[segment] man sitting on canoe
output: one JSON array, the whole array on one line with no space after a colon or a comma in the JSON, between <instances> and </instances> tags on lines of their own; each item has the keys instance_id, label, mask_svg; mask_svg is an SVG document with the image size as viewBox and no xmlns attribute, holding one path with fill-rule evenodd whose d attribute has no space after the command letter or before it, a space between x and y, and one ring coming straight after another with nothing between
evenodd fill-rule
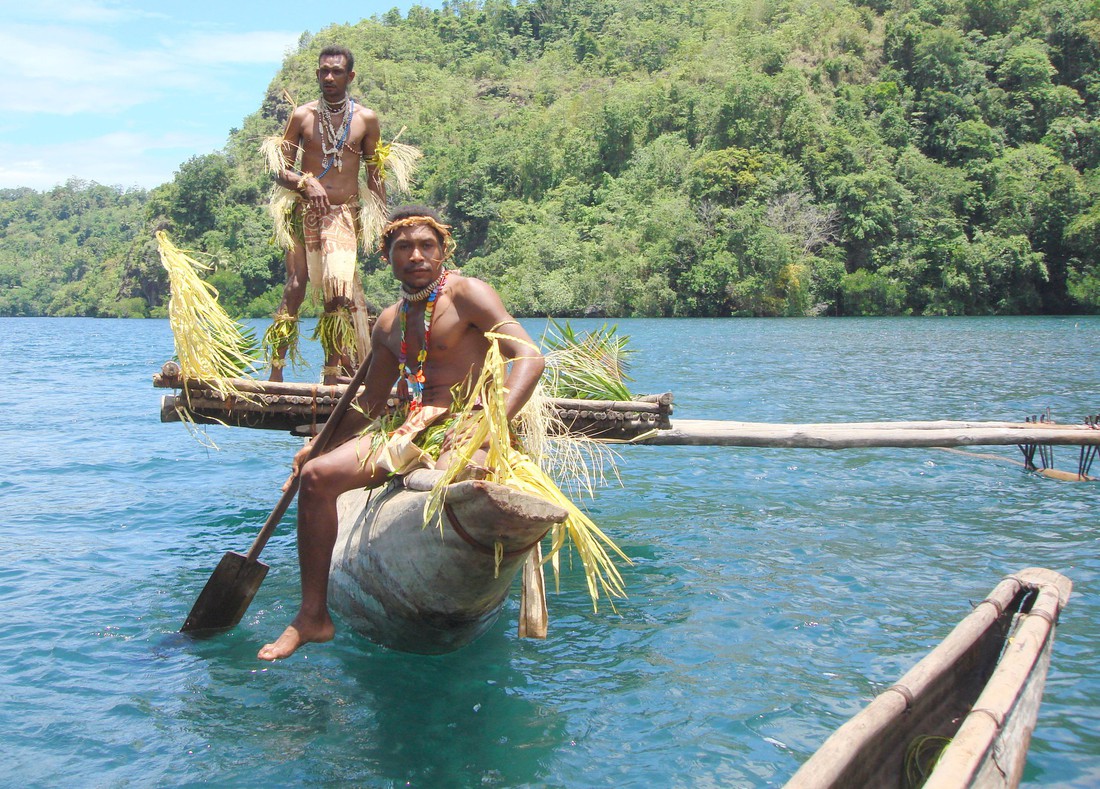
<instances>
[{"instance_id":1,"label":"man sitting on canoe","mask_svg":"<svg viewBox=\"0 0 1100 789\"><path fill-rule=\"evenodd\" d=\"M413 442L420 433L452 411L452 386L478 377L491 344L485 333L493 333L511 366L505 379L507 416L514 419L535 390L545 362L529 336L507 311L492 286L444 267L454 248L449 228L430 208L411 206L395 210L382 233L382 255L401 284L401 299L381 312L371 336L372 355L363 393L358 400L362 413L350 410L336 431L329 450L309 461L301 470L298 521L298 545L303 598L298 613L280 637L260 650L257 657L270 661L289 656L304 643L329 641L336 631L326 604L329 568L338 528L337 496L349 490L380 485L392 475L423 463L423 455ZM378 432L366 429L369 423L384 414L395 382L403 424L381 441ZM293 460L296 471L309 451L304 447ZM441 468L448 462L445 453L436 464Z\"/></svg>"}]
</instances>

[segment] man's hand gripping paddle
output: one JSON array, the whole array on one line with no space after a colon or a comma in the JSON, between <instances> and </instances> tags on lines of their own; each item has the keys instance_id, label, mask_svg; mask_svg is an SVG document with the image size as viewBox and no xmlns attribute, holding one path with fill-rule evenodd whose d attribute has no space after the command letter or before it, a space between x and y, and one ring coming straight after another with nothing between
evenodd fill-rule
<instances>
[{"instance_id":1,"label":"man's hand gripping paddle","mask_svg":"<svg viewBox=\"0 0 1100 789\"><path fill-rule=\"evenodd\" d=\"M246 555L231 551L224 555L200 594L181 629L184 632L230 628L238 624L254 597L269 569L258 557L297 493L301 470L301 466L288 478L283 495L271 513ZM360 365L322 429L311 443L307 461L323 451L365 379L370 361L369 354Z\"/></svg>"}]
</instances>

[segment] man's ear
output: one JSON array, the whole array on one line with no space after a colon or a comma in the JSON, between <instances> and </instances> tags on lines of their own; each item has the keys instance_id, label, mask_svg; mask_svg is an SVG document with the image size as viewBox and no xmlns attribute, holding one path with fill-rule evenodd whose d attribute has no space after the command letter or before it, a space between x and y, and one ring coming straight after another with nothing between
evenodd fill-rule
<instances>
[{"instance_id":1,"label":"man's ear","mask_svg":"<svg viewBox=\"0 0 1100 789\"><path fill-rule=\"evenodd\" d=\"M348 81L349 85L354 80L357 72L351 71L348 74Z\"/></svg>"}]
</instances>

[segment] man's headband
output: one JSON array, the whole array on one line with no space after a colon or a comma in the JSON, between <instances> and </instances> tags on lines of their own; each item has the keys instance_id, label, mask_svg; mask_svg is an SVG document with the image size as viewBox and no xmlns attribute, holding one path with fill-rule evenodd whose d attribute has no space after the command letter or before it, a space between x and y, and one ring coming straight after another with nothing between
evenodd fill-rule
<instances>
[{"instance_id":1,"label":"man's headband","mask_svg":"<svg viewBox=\"0 0 1100 789\"><path fill-rule=\"evenodd\" d=\"M379 250L388 253L385 247L392 233L401 228L420 225L429 226L441 235L443 239L443 261L449 259L457 246L451 234L449 225L442 224L430 216L424 215L414 215L395 220L384 227L380 235Z\"/></svg>"}]
</instances>

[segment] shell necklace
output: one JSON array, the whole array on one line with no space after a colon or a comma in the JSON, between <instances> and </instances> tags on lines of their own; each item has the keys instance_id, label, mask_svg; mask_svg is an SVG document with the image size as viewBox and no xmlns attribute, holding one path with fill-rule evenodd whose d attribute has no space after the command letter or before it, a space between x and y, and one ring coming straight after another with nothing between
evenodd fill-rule
<instances>
[{"instance_id":1,"label":"shell necklace","mask_svg":"<svg viewBox=\"0 0 1100 789\"><path fill-rule=\"evenodd\" d=\"M418 291L412 292L407 289L403 283L401 287L402 296L405 301L412 302L419 302L426 298L442 283L446 276L446 270L440 272L440 274L433 282Z\"/></svg>"},{"instance_id":2,"label":"shell necklace","mask_svg":"<svg viewBox=\"0 0 1100 789\"><path fill-rule=\"evenodd\" d=\"M350 131L351 121L354 114L355 102L351 97L346 97L332 108L323 96L319 103L318 123L320 127L323 157L322 164L324 168L318 178L323 177L335 163L338 171L342 171L342 151ZM338 134L333 123L333 116L338 115L342 112L346 115L341 129Z\"/></svg>"}]
</instances>

